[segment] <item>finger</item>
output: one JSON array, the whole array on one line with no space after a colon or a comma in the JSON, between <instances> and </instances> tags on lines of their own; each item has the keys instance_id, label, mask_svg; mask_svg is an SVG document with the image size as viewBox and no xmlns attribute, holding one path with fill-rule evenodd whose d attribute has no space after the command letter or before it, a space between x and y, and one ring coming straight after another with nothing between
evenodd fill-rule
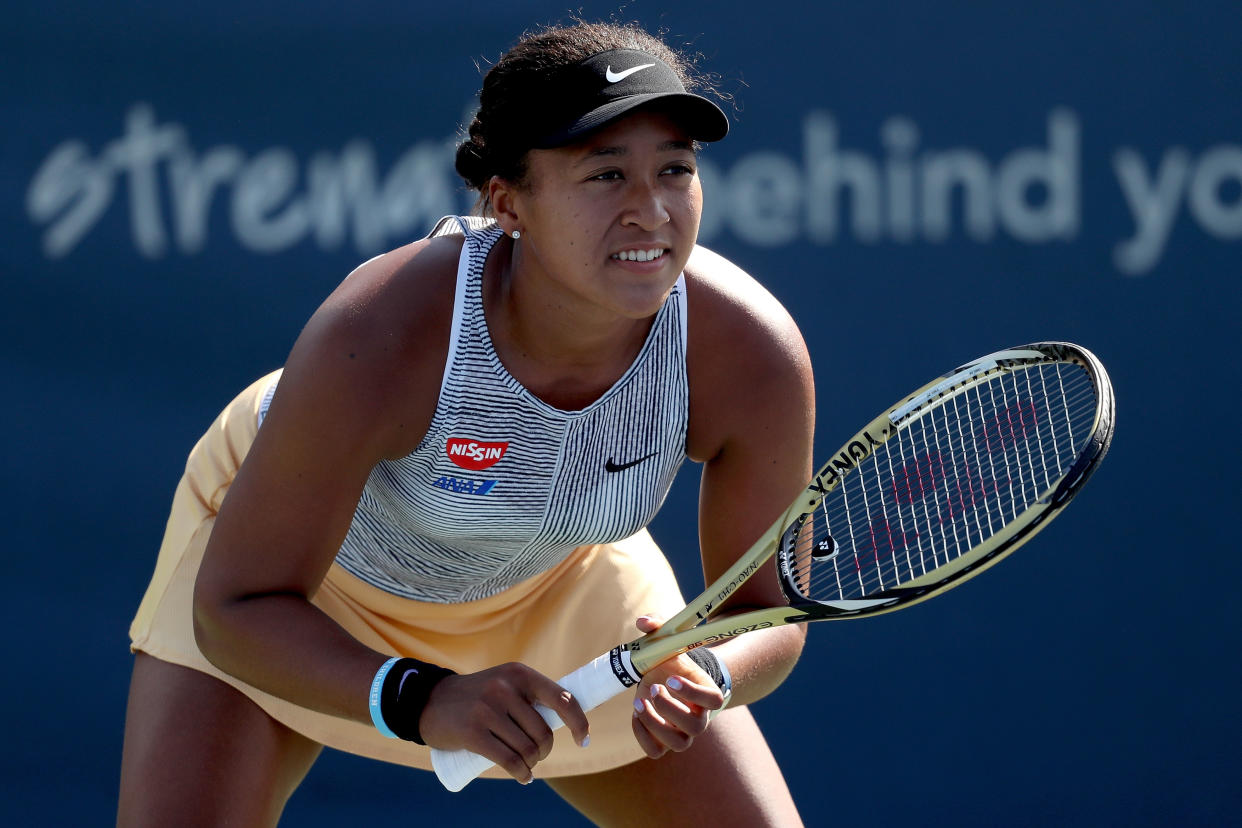
<instances>
[{"instance_id":1,"label":"finger","mask_svg":"<svg viewBox=\"0 0 1242 828\"><path fill-rule=\"evenodd\" d=\"M525 702L515 705L509 712L509 716L514 723L527 737L536 750L532 756L524 754L524 758L528 759L531 766L548 756L554 744L554 733L540 713L531 703Z\"/></svg>"},{"instance_id":2,"label":"finger","mask_svg":"<svg viewBox=\"0 0 1242 828\"><path fill-rule=\"evenodd\" d=\"M669 730L657 730L654 734L674 750L684 750L695 737L702 734L707 728L709 717L706 709L698 706L691 707L671 695L666 687L659 685L653 685L650 692L650 704L658 717Z\"/></svg>"},{"instance_id":3,"label":"finger","mask_svg":"<svg viewBox=\"0 0 1242 828\"><path fill-rule=\"evenodd\" d=\"M533 768L540 759L540 748L523 727L508 716L498 716L488 724L488 734L490 738L485 749L475 751L492 760L519 782L527 785L533 778ZM541 719L540 724L546 729Z\"/></svg>"},{"instance_id":4,"label":"finger","mask_svg":"<svg viewBox=\"0 0 1242 828\"><path fill-rule=\"evenodd\" d=\"M691 735L674 724L661 713L668 709L662 705L660 709L655 706L650 698L644 698L640 696L636 702L636 712L641 707L641 712L637 712L637 717L657 742L665 748L679 752L688 748L693 739ZM660 686L656 685L657 692Z\"/></svg>"},{"instance_id":5,"label":"finger","mask_svg":"<svg viewBox=\"0 0 1242 828\"><path fill-rule=\"evenodd\" d=\"M724 705L724 695L720 688L709 678L705 681L697 681L691 677L683 675L676 675L668 677L664 684L669 696L692 708L699 708L705 710L718 710Z\"/></svg>"},{"instance_id":6,"label":"finger","mask_svg":"<svg viewBox=\"0 0 1242 828\"><path fill-rule=\"evenodd\" d=\"M668 748L657 740L650 731L641 715L645 702L641 699L635 699L635 712L632 719L632 730L640 746L649 758L657 759L668 752Z\"/></svg>"},{"instance_id":7,"label":"finger","mask_svg":"<svg viewBox=\"0 0 1242 828\"><path fill-rule=\"evenodd\" d=\"M570 731L576 744L585 747L589 742L589 721L578 700L567 690L541 674L532 672L532 685L529 690L528 697L531 701L539 703L555 712Z\"/></svg>"},{"instance_id":8,"label":"finger","mask_svg":"<svg viewBox=\"0 0 1242 828\"><path fill-rule=\"evenodd\" d=\"M666 619L658 614L650 613L639 617L636 621L636 626L640 632L645 634L653 632L661 627Z\"/></svg>"},{"instance_id":9,"label":"finger","mask_svg":"<svg viewBox=\"0 0 1242 828\"><path fill-rule=\"evenodd\" d=\"M519 751L510 746L510 742L520 742L513 732L518 730L514 724L514 731L507 730L505 726L498 724L496 728L483 730L466 742L465 749L484 757L522 784L529 784L533 779L531 766Z\"/></svg>"}]
</instances>

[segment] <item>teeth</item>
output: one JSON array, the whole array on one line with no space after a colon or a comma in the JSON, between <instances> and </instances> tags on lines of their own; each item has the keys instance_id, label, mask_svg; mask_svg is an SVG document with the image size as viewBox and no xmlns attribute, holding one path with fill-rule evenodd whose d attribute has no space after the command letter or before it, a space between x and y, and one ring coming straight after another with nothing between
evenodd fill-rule
<instances>
[{"instance_id":1,"label":"teeth","mask_svg":"<svg viewBox=\"0 0 1242 828\"><path fill-rule=\"evenodd\" d=\"M664 249L658 248L646 250L629 250L611 255L614 259L644 262L654 260L664 254Z\"/></svg>"}]
</instances>

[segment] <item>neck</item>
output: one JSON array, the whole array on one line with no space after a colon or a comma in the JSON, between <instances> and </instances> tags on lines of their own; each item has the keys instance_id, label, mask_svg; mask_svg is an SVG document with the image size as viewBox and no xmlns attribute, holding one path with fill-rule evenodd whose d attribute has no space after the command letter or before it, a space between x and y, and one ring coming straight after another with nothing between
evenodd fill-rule
<instances>
[{"instance_id":1,"label":"neck","mask_svg":"<svg viewBox=\"0 0 1242 828\"><path fill-rule=\"evenodd\" d=\"M483 277L483 306L493 346L508 371L531 392L558 408L574 409L588 405L610 388L627 371L640 352L655 318L630 319L577 301L550 281L524 270L510 240L503 239L497 244L506 248L501 256L490 256Z\"/></svg>"}]
</instances>

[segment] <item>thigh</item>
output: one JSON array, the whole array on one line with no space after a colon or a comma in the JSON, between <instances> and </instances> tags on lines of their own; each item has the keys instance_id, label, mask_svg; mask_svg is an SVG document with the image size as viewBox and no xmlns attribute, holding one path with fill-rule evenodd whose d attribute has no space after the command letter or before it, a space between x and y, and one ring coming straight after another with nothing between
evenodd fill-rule
<instances>
[{"instance_id":1,"label":"thigh","mask_svg":"<svg viewBox=\"0 0 1242 828\"><path fill-rule=\"evenodd\" d=\"M687 752L667 754L658 760L646 759L598 774L551 779L547 782L558 794L597 825L603 826L702 825L710 825L714 828L776 826L787 828L803 825L779 767L749 711L745 707L731 709L718 716Z\"/></svg>"},{"instance_id":2,"label":"thigh","mask_svg":"<svg viewBox=\"0 0 1242 828\"><path fill-rule=\"evenodd\" d=\"M117 824L123 828L138 826L201 825L275 826L285 803L316 759L321 746L277 722L236 689L203 672L165 662L140 652L135 657L126 718Z\"/></svg>"}]
</instances>

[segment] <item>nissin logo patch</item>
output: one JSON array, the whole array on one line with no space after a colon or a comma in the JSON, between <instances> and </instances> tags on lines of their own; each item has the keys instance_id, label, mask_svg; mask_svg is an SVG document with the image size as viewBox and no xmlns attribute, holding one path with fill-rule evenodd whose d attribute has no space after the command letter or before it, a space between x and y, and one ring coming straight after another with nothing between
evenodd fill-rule
<instances>
[{"instance_id":1,"label":"nissin logo patch","mask_svg":"<svg viewBox=\"0 0 1242 828\"><path fill-rule=\"evenodd\" d=\"M503 457L509 446L509 442L483 442L471 439L461 438L449 438L446 447L447 456L456 465L467 470L478 471L488 468L495 464Z\"/></svg>"}]
</instances>

